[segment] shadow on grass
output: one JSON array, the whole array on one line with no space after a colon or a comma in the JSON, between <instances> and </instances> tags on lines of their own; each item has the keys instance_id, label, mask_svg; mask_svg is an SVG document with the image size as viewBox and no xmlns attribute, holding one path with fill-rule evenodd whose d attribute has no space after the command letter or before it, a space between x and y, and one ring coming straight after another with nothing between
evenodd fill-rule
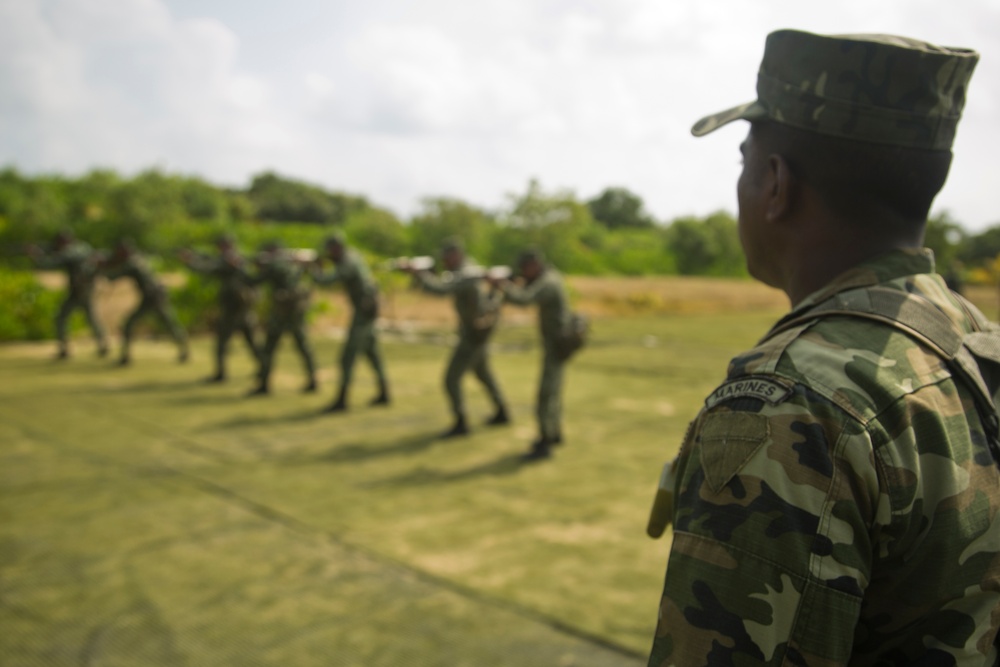
<instances>
[{"instance_id":1,"label":"shadow on grass","mask_svg":"<svg viewBox=\"0 0 1000 667\"><path fill-rule=\"evenodd\" d=\"M247 400L245 396L241 394L228 394L206 395L203 391L195 394L180 396L172 399L170 403L177 405L206 405L210 404L217 405L242 404ZM204 387L204 384L198 385Z\"/></svg>"},{"instance_id":2,"label":"shadow on grass","mask_svg":"<svg viewBox=\"0 0 1000 667\"><path fill-rule=\"evenodd\" d=\"M284 414L273 415L247 416L238 416L218 422L204 425L199 431L214 431L227 430L236 428L310 421L322 418L322 413L314 407L307 410ZM251 405L251 401L261 399L250 399L237 395L232 401ZM194 397L189 400L193 403L202 402ZM220 398L219 403L224 402Z\"/></svg>"},{"instance_id":3,"label":"shadow on grass","mask_svg":"<svg viewBox=\"0 0 1000 667\"><path fill-rule=\"evenodd\" d=\"M367 488L429 486L444 483L461 481L485 476L500 477L518 473L526 465L519 454L506 454L494 460L464 469L447 471L429 469L421 467L403 474L362 485Z\"/></svg>"},{"instance_id":4,"label":"shadow on grass","mask_svg":"<svg viewBox=\"0 0 1000 667\"><path fill-rule=\"evenodd\" d=\"M323 463L346 463L364 461L389 456L417 454L427 449L440 439L437 433L420 435L405 439L381 446L369 446L354 444L339 445L331 449L313 456L284 459L283 463L293 465Z\"/></svg>"},{"instance_id":5,"label":"shadow on grass","mask_svg":"<svg viewBox=\"0 0 1000 667\"><path fill-rule=\"evenodd\" d=\"M110 394L125 393L158 393L189 392L201 386L199 382L185 379L178 381L165 381L125 382L80 389L78 393L106 393Z\"/></svg>"}]
</instances>

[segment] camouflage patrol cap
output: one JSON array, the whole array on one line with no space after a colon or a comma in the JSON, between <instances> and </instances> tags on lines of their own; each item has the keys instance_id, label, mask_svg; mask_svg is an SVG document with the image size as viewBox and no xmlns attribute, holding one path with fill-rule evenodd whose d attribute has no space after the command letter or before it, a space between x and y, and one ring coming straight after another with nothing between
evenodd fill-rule
<instances>
[{"instance_id":1,"label":"camouflage patrol cap","mask_svg":"<svg viewBox=\"0 0 1000 667\"><path fill-rule=\"evenodd\" d=\"M792 30L780 30L768 35L758 75L756 100L701 119L692 128L692 134L700 137L734 120L771 121L821 134L871 143L932 150L950 150L964 104L968 83L980 55L971 49L941 47L913 39L889 35L851 35L827 36Z\"/></svg>"},{"instance_id":2,"label":"camouflage patrol cap","mask_svg":"<svg viewBox=\"0 0 1000 667\"><path fill-rule=\"evenodd\" d=\"M343 233L338 231L331 234L324 239L324 247L335 246L346 247L346 239Z\"/></svg>"},{"instance_id":3,"label":"camouflage patrol cap","mask_svg":"<svg viewBox=\"0 0 1000 667\"><path fill-rule=\"evenodd\" d=\"M517 265L520 266L527 263L536 262L543 265L545 264L545 256L541 249L536 247L530 247L520 252L517 258Z\"/></svg>"},{"instance_id":4,"label":"camouflage patrol cap","mask_svg":"<svg viewBox=\"0 0 1000 667\"><path fill-rule=\"evenodd\" d=\"M454 237L449 237L442 241L441 249L441 253L454 252L464 253L464 244L461 238L452 236Z\"/></svg>"}]
</instances>

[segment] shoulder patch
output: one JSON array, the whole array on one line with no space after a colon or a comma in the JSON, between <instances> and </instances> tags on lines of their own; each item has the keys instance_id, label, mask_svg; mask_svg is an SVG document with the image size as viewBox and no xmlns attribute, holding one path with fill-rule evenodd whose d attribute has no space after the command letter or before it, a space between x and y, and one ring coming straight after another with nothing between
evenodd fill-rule
<instances>
[{"instance_id":1,"label":"shoulder patch","mask_svg":"<svg viewBox=\"0 0 1000 667\"><path fill-rule=\"evenodd\" d=\"M728 382L717 388L705 401L706 408L710 409L724 401L739 398L756 398L767 402L773 405L781 402L791 394L791 388L775 379L749 376Z\"/></svg>"},{"instance_id":2,"label":"shoulder patch","mask_svg":"<svg viewBox=\"0 0 1000 667\"><path fill-rule=\"evenodd\" d=\"M768 439L770 435L770 423L766 417L757 413L735 412L708 413L700 427L700 461L707 481L713 492L718 493L733 478Z\"/></svg>"}]
</instances>

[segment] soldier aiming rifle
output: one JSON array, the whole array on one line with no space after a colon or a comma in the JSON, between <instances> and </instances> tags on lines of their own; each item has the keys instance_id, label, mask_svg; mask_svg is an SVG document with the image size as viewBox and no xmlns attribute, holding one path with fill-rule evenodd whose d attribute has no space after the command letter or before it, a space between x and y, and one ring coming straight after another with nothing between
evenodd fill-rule
<instances>
[{"instance_id":1,"label":"soldier aiming rifle","mask_svg":"<svg viewBox=\"0 0 1000 667\"><path fill-rule=\"evenodd\" d=\"M216 373L208 378L207 382L223 382L226 378L225 358L230 339L237 332L242 335L256 361L260 364L262 351L256 340L257 316L255 310L257 291L249 283L245 268L246 260L239 251L232 236L224 233L216 239L217 255L212 256L196 253L189 249L180 250L179 256L183 263L193 271L207 275L218 283L218 300L219 312L215 327L216 342L215 357Z\"/></svg>"},{"instance_id":2,"label":"soldier aiming rifle","mask_svg":"<svg viewBox=\"0 0 1000 667\"><path fill-rule=\"evenodd\" d=\"M446 273L439 277L430 272L427 260L432 258L419 258L415 261L401 264L399 268L412 274L424 291L437 295L452 296L458 320L458 341L447 367L444 383L454 420L453 426L441 435L445 439L469 434L469 429L460 381L466 372L471 370L486 390L495 408L493 416L486 421L486 425L495 426L509 424L510 416L498 384L490 367L487 343L498 322L501 302L496 292L484 290L486 271L467 259L461 242L455 238L445 242L441 251L442 263Z\"/></svg>"},{"instance_id":3,"label":"soldier aiming rifle","mask_svg":"<svg viewBox=\"0 0 1000 667\"><path fill-rule=\"evenodd\" d=\"M37 245L28 245L24 250L40 269L62 269L67 275L67 293L55 317L55 329L59 347L56 359L67 359L69 355L68 334L68 320L74 310L82 309L96 341L99 356L104 357L108 352L106 334L93 308L93 296L96 278L104 255L99 251L94 250L86 243L75 238L72 232L67 229L59 232L54 238L51 253L46 253Z\"/></svg>"}]
</instances>

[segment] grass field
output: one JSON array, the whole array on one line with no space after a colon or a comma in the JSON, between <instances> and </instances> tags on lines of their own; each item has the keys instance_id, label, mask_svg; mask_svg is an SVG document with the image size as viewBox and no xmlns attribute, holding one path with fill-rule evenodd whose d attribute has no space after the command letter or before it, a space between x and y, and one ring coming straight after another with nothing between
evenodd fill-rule
<instances>
[{"instance_id":1,"label":"grass field","mask_svg":"<svg viewBox=\"0 0 1000 667\"><path fill-rule=\"evenodd\" d=\"M729 357L755 342L782 310L766 298L754 303L744 283L716 282L716 303L674 314L653 295L674 291L664 285L636 287L631 313L596 319L592 343L567 370L565 444L551 461L523 466L517 459L535 433L531 412L539 361L534 328L513 315L494 343L494 367L514 409L513 427L477 430L465 440L439 441L434 436L450 424L439 381L449 349L432 325L418 336L388 335L384 345L394 390L393 407L363 408L374 389L367 368L358 369L351 413L334 417L318 414L332 398L339 341L328 337L317 340L323 394L302 396L299 361L287 342L279 353L274 395L263 400L242 398L251 383L251 361L238 345L232 355L233 381L220 387L198 383L209 371L209 340L196 340L192 364L177 365L168 341L144 341L136 348L134 366L122 370L92 356L90 342L80 340L73 361L51 362L52 343L0 346L0 665L37 665L428 665L640 665L651 640L669 540L650 541L643 531L660 466L673 452L705 395L721 380ZM474 421L487 417L488 403L471 378L465 384ZM594 298L580 306L607 313L629 311L619 300Z\"/></svg>"}]
</instances>

